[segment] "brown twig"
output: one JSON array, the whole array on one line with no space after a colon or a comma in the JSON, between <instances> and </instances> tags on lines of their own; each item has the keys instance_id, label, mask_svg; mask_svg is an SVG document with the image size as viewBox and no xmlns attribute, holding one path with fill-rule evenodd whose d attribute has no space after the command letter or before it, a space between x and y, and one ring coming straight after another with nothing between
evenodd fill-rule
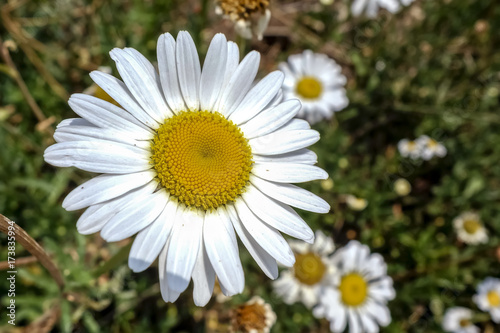
<instances>
[{"instance_id":1,"label":"brown twig","mask_svg":"<svg viewBox=\"0 0 500 333\"><path fill-rule=\"evenodd\" d=\"M40 58L34 50L45 51L45 45L32 37L20 26L20 24L12 19L10 13L15 9L25 4L25 1L15 1L9 3L0 7L0 14L3 25L20 47L33 65L35 66L37 70L54 92L62 99L66 101L69 96L66 90L54 77L47 69Z\"/></svg>"},{"instance_id":2,"label":"brown twig","mask_svg":"<svg viewBox=\"0 0 500 333\"><path fill-rule=\"evenodd\" d=\"M43 315L33 322L28 326L24 328L23 333L46 333L51 332L56 323L57 323L61 313L60 309L60 305L57 303L46 311Z\"/></svg>"},{"instance_id":3,"label":"brown twig","mask_svg":"<svg viewBox=\"0 0 500 333\"><path fill-rule=\"evenodd\" d=\"M10 69L14 79L19 87L25 99L35 115L39 122L43 122L47 120L47 119L43 112L38 105L30 93L28 89L17 68L13 62L8 49L0 36L0 55L6 64ZM48 127L51 132L52 128Z\"/></svg>"},{"instance_id":4,"label":"brown twig","mask_svg":"<svg viewBox=\"0 0 500 333\"><path fill-rule=\"evenodd\" d=\"M18 267L30 264L38 261L38 259L34 256L30 256L28 257L18 258L15 263L16 265L16 267ZM0 263L0 270L7 270L9 267L9 262L7 261L3 261L1 262Z\"/></svg>"},{"instance_id":5,"label":"brown twig","mask_svg":"<svg viewBox=\"0 0 500 333\"><path fill-rule=\"evenodd\" d=\"M40 245L25 231L18 225L1 214L0 215L0 231L8 235L10 231L14 233L15 241L22 245L23 247L39 260L42 265L47 269L61 290L64 288L64 281L61 273L55 264L52 260Z\"/></svg>"}]
</instances>

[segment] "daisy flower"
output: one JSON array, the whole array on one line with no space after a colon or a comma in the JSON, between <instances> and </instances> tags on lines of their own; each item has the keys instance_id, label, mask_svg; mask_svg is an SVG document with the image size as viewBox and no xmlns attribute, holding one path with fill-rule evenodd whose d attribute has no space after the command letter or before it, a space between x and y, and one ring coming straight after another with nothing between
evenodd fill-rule
<instances>
[{"instance_id":1,"label":"daisy flower","mask_svg":"<svg viewBox=\"0 0 500 333\"><path fill-rule=\"evenodd\" d=\"M445 146L431 138L426 135L422 135L415 140L421 148L421 158L425 160L430 160L435 156L439 157L443 157L447 155L447 150Z\"/></svg>"},{"instance_id":2,"label":"daisy flower","mask_svg":"<svg viewBox=\"0 0 500 333\"><path fill-rule=\"evenodd\" d=\"M367 17L372 18L376 17L378 12L380 8L386 9L388 11L392 13L396 13L401 9L401 5L406 6L410 5L414 0L354 0L351 6L351 11L353 16L359 16L364 13Z\"/></svg>"},{"instance_id":3,"label":"daisy flower","mask_svg":"<svg viewBox=\"0 0 500 333\"><path fill-rule=\"evenodd\" d=\"M324 54L314 53L310 50L306 50L301 54L289 55L288 62L279 64L279 69L284 72L285 76L283 87L284 96L285 100L290 99L298 99L302 102L302 107L297 116L306 120L312 124L316 123L324 119L330 119L334 112L344 109L349 103L344 87L347 81L345 76L341 72L341 68L335 61Z\"/></svg>"},{"instance_id":4,"label":"daisy flower","mask_svg":"<svg viewBox=\"0 0 500 333\"><path fill-rule=\"evenodd\" d=\"M421 156L422 150L422 146L415 139L414 141L407 139L403 139L398 142L398 149L402 157L409 157L415 160L420 158Z\"/></svg>"},{"instance_id":5,"label":"daisy flower","mask_svg":"<svg viewBox=\"0 0 500 333\"><path fill-rule=\"evenodd\" d=\"M307 307L310 308L318 303L318 298L322 287L331 283L332 275L335 270L334 266L329 261L328 256L334 251L335 247L332 239L328 237L318 230L315 234L316 238L314 243L310 244L294 241L290 241L289 243L295 255L296 261L292 268L281 273L280 278L273 283L275 292L283 299L285 303L290 304L300 301Z\"/></svg>"},{"instance_id":6,"label":"daisy flower","mask_svg":"<svg viewBox=\"0 0 500 333\"><path fill-rule=\"evenodd\" d=\"M378 332L378 326L387 326L391 321L391 315L385 303L395 298L395 292L392 279L387 274L387 267L381 255L376 253L370 253L369 247L356 241L350 241L345 247L336 251L332 258L332 262L337 268L336 278L333 284L325 288L321 294L319 305L313 309L314 316L329 319L331 331L336 332L342 332L348 326L350 332Z\"/></svg>"},{"instance_id":7,"label":"daisy flower","mask_svg":"<svg viewBox=\"0 0 500 333\"><path fill-rule=\"evenodd\" d=\"M470 309L462 307L454 307L447 310L444 315L442 323L443 330L447 332L456 333L479 333L479 328L472 323L472 319L473 313Z\"/></svg>"},{"instance_id":8,"label":"daisy flower","mask_svg":"<svg viewBox=\"0 0 500 333\"><path fill-rule=\"evenodd\" d=\"M231 332L248 333L269 333L271 328L276 321L276 315L269 304L265 302L260 296L254 296L252 299L240 306L233 312L232 319Z\"/></svg>"},{"instance_id":9,"label":"daisy flower","mask_svg":"<svg viewBox=\"0 0 500 333\"><path fill-rule=\"evenodd\" d=\"M235 30L242 38L251 39L254 35L260 40L262 40L264 31L267 29L271 16L271 11L268 9L269 5L269 0L218 0L215 10L217 15L221 15L225 18L230 19L235 25Z\"/></svg>"},{"instance_id":10,"label":"daisy flower","mask_svg":"<svg viewBox=\"0 0 500 333\"><path fill-rule=\"evenodd\" d=\"M477 290L477 294L473 296L473 300L481 311L489 312L492 319L495 323L500 323L500 279L491 277L488 277L482 282L478 285Z\"/></svg>"},{"instance_id":11,"label":"daisy flower","mask_svg":"<svg viewBox=\"0 0 500 333\"><path fill-rule=\"evenodd\" d=\"M457 233L459 239L464 242L468 244L475 244L486 243L488 240L488 236L487 231L480 219L479 215L477 213L469 212L464 212L458 216L453 220L453 224L454 228Z\"/></svg>"},{"instance_id":12,"label":"daisy flower","mask_svg":"<svg viewBox=\"0 0 500 333\"><path fill-rule=\"evenodd\" d=\"M81 118L65 120L59 124L54 136L57 143L45 150L44 158L50 164L61 167L74 167L101 174L76 188L64 200L63 207L69 211L87 208L76 224L81 234L99 233L109 242L119 241L137 234L129 255L129 267L136 272L144 271L159 255L159 274L162 295L165 301L174 302L193 279L194 285L194 300L197 305L205 305L211 297L216 275L224 293L229 296L239 293L244 289L244 276L238 250L236 233L267 276L275 280L278 274L277 261L291 267L295 261L293 252L279 231L312 243L315 234L290 206L315 212L327 213L330 207L324 200L290 183L297 183L328 178L327 173L314 165L318 157L306 147L319 140L319 134L304 123L292 119L300 108L300 101L281 102L280 90L284 76L280 71L271 73L254 85L260 59L259 52L252 51L240 62L236 43L228 42L222 33L212 38L202 70L194 42L188 32L180 32L176 41L169 33L159 36L157 48L158 70L134 48L114 49L110 53L123 80L98 71L91 72L92 79L119 103L120 107L89 95L73 94L68 104Z\"/></svg>"}]
</instances>

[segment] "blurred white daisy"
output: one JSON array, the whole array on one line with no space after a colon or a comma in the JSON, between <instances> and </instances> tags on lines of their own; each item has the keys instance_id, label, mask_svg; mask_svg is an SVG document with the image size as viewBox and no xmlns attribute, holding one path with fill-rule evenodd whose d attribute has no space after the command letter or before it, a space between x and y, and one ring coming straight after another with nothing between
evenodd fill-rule
<instances>
[{"instance_id":1,"label":"blurred white daisy","mask_svg":"<svg viewBox=\"0 0 500 333\"><path fill-rule=\"evenodd\" d=\"M420 158L421 156L422 150L422 146L415 139L414 141L407 139L401 139L398 143L398 149L402 157L408 157L415 160Z\"/></svg>"},{"instance_id":2,"label":"blurred white daisy","mask_svg":"<svg viewBox=\"0 0 500 333\"><path fill-rule=\"evenodd\" d=\"M415 140L421 148L421 152L420 157L425 160L430 160L435 156L440 157L444 157L447 153L447 149L443 144L438 142L431 138L426 135L422 135Z\"/></svg>"},{"instance_id":3,"label":"blurred white daisy","mask_svg":"<svg viewBox=\"0 0 500 333\"><path fill-rule=\"evenodd\" d=\"M225 295L235 295L244 289L244 276L238 252L236 233L267 276L274 279L279 275L276 260L290 267L296 262L293 252L279 231L309 242L314 240L314 233L290 206L316 212L328 213L330 207L324 200L290 183L297 183L329 177L326 172L315 166L317 155L305 148L319 139L319 133L292 119L301 107L298 100L281 103L280 91L284 75L279 71L271 73L254 85L260 59L259 52L251 52L240 62L236 43L226 41L224 34L217 34L210 44L202 71L195 44L188 32L180 32L176 41L169 33L159 36L157 50L159 71L139 52L130 48L111 50L111 55L124 82L97 70L90 75L122 108L86 94L74 94L68 103L81 118L65 120L59 124L54 136L57 143L45 151L44 158L50 164L61 167L73 166L83 170L102 174L77 187L64 200L63 207L70 211L88 207L77 222L79 233L88 234L100 231L106 241L120 241L137 233L129 257L129 267L136 272L143 271L159 256L159 271L162 296L167 301L175 301L193 278L194 284L194 300L197 305L205 305L211 297L216 274Z\"/></svg>"},{"instance_id":4,"label":"blurred white daisy","mask_svg":"<svg viewBox=\"0 0 500 333\"><path fill-rule=\"evenodd\" d=\"M489 312L489 313L493 321L500 324L500 279L491 277L488 277L482 282L478 285L477 290L477 294L473 296L473 300L481 311Z\"/></svg>"},{"instance_id":5,"label":"blurred white daisy","mask_svg":"<svg viewBox=\"0 0 500 333\"><path fill-rule=\"evenodd\" d=\"M486 243L488 240L488 236L487 231L480 219L479 214L472 212L465 212L457 216L453 221L453 225L457 234L458 238L462 241L468 244L475 244Z\"/></svg>"},{"instance_id":6,"label":"blurred white daisy","mask_svg":"<svg viewBox=\"0 0 500 333\"><path fill-rule=\"evenodd\" d=\"M218 0L215 10L217 15L221 15L225 18L231 20L235 25L235 31L244 38L249 39L255 36L260 40L262 40L264 31L267 29L271 16L271 11L268 9L269 5L269 0Z\"/></svg>"},{"instance_id":7,"label":"blurred white daisy","mask_svg":"<svg viewBox=\"0 0 500 333\"><path fill-rule=\"evenodd\" d=\"M276 321L276 315L269 304L265 302L260 296L255 296L247 302L235 309L232 315L230 332L247 333L269 333L271 328Z\"/></svg>"},{"instance_id":8,"label":"blurred white daisy","mask_svg":"<svg viewBox=\"0 0 500 333\"><path fill-rule=\"evenodd\" d=\"M472 323L472 319L473 313L470 309L462 307L453 307L446 310L444 315L442 323L443 330L447 332L456 333L479 333L479 328Z\"/></svg>"},{"instance_id":9,"label":"blurred white daisy","mask_svg":"<svg viewBox=\"0 0 500 333\"><path fill-rule=\"evenodd\" d=\"M410 5L414 0L354 0L351 6L351 11L353 16L359 16L364 13L367 17L372 18L376 17L380 8L386 9L388 11L392 13L396 13L401 9L401 5L406 6Z\"/></svg>"},{"instance_id":10,"label":"blurred white daisy","mask_svg":"<svg viewBox=\"0 0 500 333\"><path fill-rule=\"evenodd\" d=\"M290 55L287 63L280 63L278 68L286 74L283 86L284 99L299 99L303 105L297 116L297 117L305 119L312 124L316 123L324 119L330 119L334 112L344 109L349 103L344 87L346 83L346 78L341 72L341 68L335 61L324 54L314 53L310 50L306 50L301 54Z\"/></svg>"},{"instance_id":11,"label":"blurred white daisy","mask_svg":"<svg viewBox=\"0 0 500 333\"><path fill-rule=\"evenodd\" d=\"M279 278L273 284L276 294L282 298L286 304L291 304L300 301L307 307L310 308L318 303L318 298L322 287L332 283L331 279L335 270L334 266L329 261L328 256L334 251L335 247L332 239L323 234L323 232L318 230L315 234L315 241L312 245L303 242L291 241L289 243L295 255L296 261L293 268L282 272Z\"/></svg>"},{"instance_id":12,"label":"blurred white daisy","mask_svg":"<svg viewBox=\"0 0 500 333\"><path fill-rule=\"evenodd\" d=\"M337 268L335 282L329 287L325 288L320 297L320 304L312 311L317 318L327 318L330 322L330 329L334 332L342 332L348 326L350 332L378 332L378 326L386 327L391 321L391 314L385 303L395 298L395 292L392 279L387 274L387 266L380 254L370 252L369 247L356 241L350 241L345 247L336 251L332 258L332 262Z\"/></svg>"}]
</instances>

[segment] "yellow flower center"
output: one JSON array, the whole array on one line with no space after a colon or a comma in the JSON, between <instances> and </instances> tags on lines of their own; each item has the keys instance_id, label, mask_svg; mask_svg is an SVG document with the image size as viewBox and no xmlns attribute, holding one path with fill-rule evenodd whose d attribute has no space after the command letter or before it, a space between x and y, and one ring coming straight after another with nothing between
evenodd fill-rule
<instances>
[{"instance_id":1,"label":"yellow flower center","mask_svg":"<svg viewBox=\"0 0 500 333\"><path fill-rule=\"evenodd\" d=\"M358 306L364 302L367 296L368 287L367 283L363 277L357 273L351 273L342 277L341 282L339 288L341 295L342 302L346 305L351 306Z\"/></svg>"},{"instance_id":2,"label":"yellow flower center","mask_svg":"<svg viewBox=\"0 0 500 333\"><path fill-rule=\"evenodd\" d=\"M233 319L233 329L237 332L263 332L267 326L266 321L266 310L264 306L257 303L251 304L244 304L238 307L235 311Z\"/></svg>"},{"instance_id":3,"label":"yellow flower center","mask_svg":"<svg viewBox=\"0 0 500 333\"><path fill-rule=\"evenodd\" d=\"M489 303L491 307L496 307L500 306L500 294L492 290L488 292L487 297Z\"/></svg>"},{"instance_id":4,"label":"yellow flower center","mask_svg":"<svg viewBox=\"0 0 500 333\"><path fill-rule=\"evenodd\" d=\"M315 285L321 281L326 271L326 265L322 262L321 257L314 253L310 252L305 254L295 254L296 261L294 265L294 274L297 279L302 283L308 285Z\"/></svg>"},{"instance_id":5,"label":"yellow flower center","mask_svg":"<svg viewBox=\"0 0 500 333\"><path fill-rule=\"evenodd\" d=\"M99 86L97 86L95 91L94 93L94 97L98 98L113 104L117 106L120 106L116 101Z\"/></svg>"},{"instance_id":6,"label":"yellow flower center","mask_svg":"<svg viewBox=\"0 0 500 333\"><path fill-rule=\"evenodd\" d=\"M481 225L479 221L470 219L472 220L466 220L463 225L464 230L469 234L475 234L481 227Z\"/></svg>"},{"instance_id":7,"label":"yellow flower center","mask_svg":"<svg viewBox=\"0 0 500 333\"><path fill-rule=\"evenodd\" d=\"M470 320L466 319L461 319L459 322L460 327L466 327L470 325L471 324Z\"/></svg>"},{"instance_id":8,"label":"yellow flower center","mask_svg":"<svg viewBox=\"0 0 500 333\"><path fill-rule=\"evenodd\" d=\"M321 93L322 91L322 84L315 78L306 76L301 79L298 83L296 89L297 94L304 98L309 99L314 99L318 97Z\"/></svg>"},{"instance_id":9,"label":"yellow flower center","mask_svg":"<svg viewBox=\"0 0 500 333\"><path fill-rule=\"evenodd\" d=\"M414 151L416 149L417 145L414 141L409 141L407 145L407 149L410 151Z\"/></svg>"},{"instance_id":10,"label":"yellow flower center","mask_svg":"<svg viewBox=\"0 0 500 333\"><path fill-rule=\"evenodd\" d=\"M252 164L252 152L247 140L236 125L217 112L199 111L201 112L182 112L168 119L159 127L151 145L151 159L161 184L166 189L181 202L188 206L211 210L234 200L243 193L248 182Z\"/></svg>"}]
</instances>

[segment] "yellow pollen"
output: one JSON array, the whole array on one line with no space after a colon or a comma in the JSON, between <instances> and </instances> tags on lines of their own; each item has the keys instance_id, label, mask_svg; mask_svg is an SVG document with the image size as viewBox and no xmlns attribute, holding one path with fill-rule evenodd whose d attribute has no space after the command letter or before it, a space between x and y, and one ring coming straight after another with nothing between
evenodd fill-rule
<instances>
[{"instance_id":1,"label":"yellow pollen","mask_svg":"<svg viewBox=\"0 0 500 333\"><path fill-rule=\"evenodd\" d=\"M318 283L322 280L324 275L326 271L326 267L322 261L320 256L314 253L310 252L305 254L295 254L296 261L293 267L295 277L302 283L308 285L314 285Z\"/></svg>"},{"instance_id":2,"label":"yellow pollen","mask_svg":"<svg viewBox=\"0 0 500 333\"><path fill-rule=\"evenodd\" d=\"M414 151L416 149L417 145L414 141L409 141L408 144L408 150L410 151Z\"/></svg>"},{"instance_id":3,"label":"yellow pollen","mask_svg":"<svg viewBox=\"0 0 500 333\"><path fill-rule=\"evenodd\" d=\"M304 98L309 99L314 99L318 97L322 92L322 84L315 78L306 76L301 79L300 80L297 85L296 90L297 94Z\"/></svg>"},{"instance_id":4,"label":"yellow pollen","mask_svg":"<svg viewBox=\"0 0 500 333\"><path fill-rule=\"evenodd\" d=\"M481 225L479 221L475 220L467 220L463 223L463 227L466 232L471 235L476 233L481 227Z\"/></svg>"},{"instance_id":5,"label":"yellow pollen","mask_svg":"<svg viewBox=\"0 0 500 333\"><path fill-rule=\"evenodd\" d=\"M466 319L461 319L459 322L460 327L466 327L470 325L471 324L470 320Z\"/></svg>"},{"instance_id":6,"label":"yellow pollen","mask_svg":"<svg viewBox=\"0 0 500 333\"><path fill-rule=\"evenodd\" d=\"M238 307L235 311L233 321L233 327L236 332L250 332L254 331L261 332L266 328L266 310L263 305L256 303L251 304L244 304Z\"/></svg>"},{"instance_id":7,"label":"yellow pollen","mask_svg":"<svg viewBox=\"0 0 500 333\"><path fill-rule=\"evenodd\" d=\"M188 206L209 210L214 209L236 199L245 191L252 166L252 152L247 140L236 125L217 112L199 111L201 112L182 112L168 119L159 127L151 145L151 159L161 184L166 189L181 202Z\"/></svg>"},{"instance_id":8,"label":"yellow pollen","mask_svg":"<svg viewBox=\"0 0 500 333\"><path fill-rule=\"evenodd\" d=\"M342 302L346 305L351 306L358 306L362 304L366 300L367 294L367 283L363 277L357 273L351 273L342 277L341 282L339 288L341 295Z\"/></svg>"},{"instance_id":9,"label":"yellow pollen","mask_svg":"<svg viewBox=\"0 0 500 333\"><path fill-rule=\"evenodd\" d=\"M490 306L495 307L499 307L500 305L500 294L495 291L492 290L488 292L487 297Z\"/></svg>"},{"instance_id":10,"label":"yellow pollen","mask_svg":"<svg viewBox=\"0 0 500 333\"><path fill-rule=\"evenodd\" d=\"M97 86L95 91L94 93L94 97L98 98L111 103L117 106L121 106L99 86Z\"/></svg>"}]
</instances>

